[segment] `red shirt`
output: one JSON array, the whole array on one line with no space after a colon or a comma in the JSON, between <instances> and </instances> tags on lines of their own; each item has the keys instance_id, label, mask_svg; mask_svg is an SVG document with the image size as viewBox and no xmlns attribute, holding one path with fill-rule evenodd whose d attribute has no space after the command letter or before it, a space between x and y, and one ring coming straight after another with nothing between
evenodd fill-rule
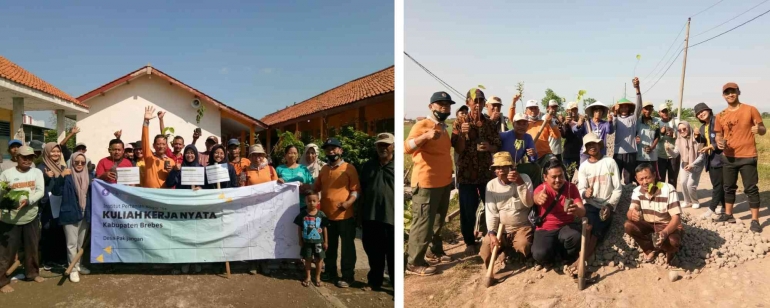
<instances>
[{"instance_id":1,"label":"red shirt","mask_svg":"<svg viewBox=\"0 0 770 308\"><path fill-rule=\"evenodd\" d=\"M178 156L174 154L171 148L169 147L167 147L166 154L167 157L172 158L174 159L177 165L181 165L183 161L183 155L181 152Z\"/></svg>"},{"instance_id":2,"label":"red shirt","mask_svg":"<svg viewBox=\"0 0 770 308\"><path fill-rule=\"evenodd\" d=\"M567 196L573 199L573 203L582 202L579 191L575 185L568 182L564 184L569 186L568 188L562 187L563 192L558 202L545 218L541 227L537 227L537 230L544 230L548 231L557 230L564 226L571 224L575 221L574 215L568 214L564 211L564 201ZM534 194L535 196L545 189L548 197L543 207L538 206L538 215L542 216L545 212L547 208L551 206L553 201L557 194L547 183L543 183L534 190Z\"/></svg>"},{"instance_id":3,"label":"red shirt","mask_svg":"<svg viewBox=\"0 0 770 308\"><path fill-rule=\"evenodd\" d=\"M111 157L105 157L98 162L96 169L96 177L99 178L103 174L107 172L113 167L114 163ZM133 167L132 163L127 159L123 158L116 167ZM113 184L118 183L115 181L111 181L107 180L107 182Z\"/></svg>"}]
</instances>

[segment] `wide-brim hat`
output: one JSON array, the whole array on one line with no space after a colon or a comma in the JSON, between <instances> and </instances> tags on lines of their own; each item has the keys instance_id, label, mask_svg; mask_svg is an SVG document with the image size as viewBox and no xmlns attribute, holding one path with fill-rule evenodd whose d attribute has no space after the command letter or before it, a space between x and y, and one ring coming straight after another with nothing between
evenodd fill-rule
<instances>
[{"instance_id":1,"label":"wide-brim hat","mask_svg":"<svg viewBox=\"0 0 770 308\"><path fill-rule=\"evenodd\" d=\"M511 166L513 166L513 161L512 157L509 152L505 151L495 153L493 157L493 163L490 168L498 167Z\"/></svg>"},{"instance_id":2,"label":"wide-brim hat","mask_svg":"<svg viewBox=\"0 0 770 308\"><path fill-rule=\"evenodd\" d=\"M633 114L635 111L636 104L625 98L620 98L616 103L616 105L628 105L630 109L629 114Z\"/></svg>"},{"instance_id":3,"label":"wide-brim hat","mask_svg":"<svg viewBox=\"0 0 770 308\"><path fill-rule=\"evenodd\" d=\"M596 134L592 133L587 133L583 138L583 145L585 149L585 153L587 153L587 144L592 143L598 143L600 146L600 150L604 145L602 139L599 138Z\"/></svg>"},{"instance_id":4,"label":"wide-brim hat","mask_svg":"<svg viewBox=\"0 0 770 308\"><path fill-rule=\"evenodd\" d=\"M702 102L697 104L696 104L694 108L694 112L696 116L703 111L707 110L711 111L712 109L708 107L708 105Z\"/></svg>"},{"instance_id":5,"label":"wide-brim hat","mask_svg":"<svg viewBox=\"0 0 770 308\"><path fill-rule=\"evenodd\" d=\"M595 108L603 108L609 110L609 107L605 105L601 102L600 101L596 101L585 108L585 112L587 116L591 116Z\"/></svg>"},{"instance_id":6,"label":"wide-brim hat","mask_svg":"<svg viewBox=\"0 0 770 308\"><path fill-rule=\"evenodd\" d=\"M254 144L256 145L252 145L249 150L249 155L256 154L267 154L261 144Z\"/></svg>"}]
</instances>

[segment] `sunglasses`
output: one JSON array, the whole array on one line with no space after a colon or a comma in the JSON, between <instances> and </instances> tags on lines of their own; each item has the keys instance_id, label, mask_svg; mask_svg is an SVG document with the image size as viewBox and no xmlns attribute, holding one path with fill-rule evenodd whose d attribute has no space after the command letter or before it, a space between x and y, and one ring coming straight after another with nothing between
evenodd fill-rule
<instances>
[{"instance_id":1,"label":"sunglasses","mask_svg":"<svg viewBox=\"0 0 770 308\"><path fill-rule=\"evenodd\" d=\"M82 161L74 161L72 164L76 166L82 166L86 165L86 162Z\"/></svg>"}]
</instances>

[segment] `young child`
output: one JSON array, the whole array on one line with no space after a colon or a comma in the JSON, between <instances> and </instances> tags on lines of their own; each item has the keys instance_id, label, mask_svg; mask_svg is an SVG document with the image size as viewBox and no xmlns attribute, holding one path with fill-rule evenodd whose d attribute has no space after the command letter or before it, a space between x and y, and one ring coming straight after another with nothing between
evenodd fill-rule
<instances>
[{"instance_id":1,"label":"young child","mask_svg":"<svg viewBox=\"0 0 770 308\"><path fill-rule=\"evenodd\" d=\"M328 247L327 226L329 222L325 214L318 209L319 205L319 197L317 193L308 190L305 195L306 207L293 222L298 225L299 241L301 248L300 255L305 261L306 278L301 284L306 287L310 285L311 277L312 263L315 263L316 268L315 279L315 286L320 287L321 283L320 277L322 269L322 263L325 257L325 252Z\"/></svg>"}]
</instances>

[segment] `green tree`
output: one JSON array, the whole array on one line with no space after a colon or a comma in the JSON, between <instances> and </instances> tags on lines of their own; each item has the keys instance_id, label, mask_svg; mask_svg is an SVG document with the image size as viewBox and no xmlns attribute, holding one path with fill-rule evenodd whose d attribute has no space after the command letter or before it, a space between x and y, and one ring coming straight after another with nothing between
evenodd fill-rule
<instances>
[{"instance_id":1,"label":"green tree","mask_svg":"<svg viewBox=\"0 0 770 308\"><path fill-rule=\"evenodd\" d=\"M770 112L762 112L761 117L764 118L770 118Z\"/></svg>"},{"instance_id":2,"label":"green tree","mask_svg":"<svg viewBox=\"0 0 770 308\"><path fill-rule=\"evenodd\" d=\"M548 88L545 92L545 96L541 100L541 104L545 110L547 107L550 100L555 100L559 105L559 111L564 111L563 106L562 106L565 100L564 98L557 95L552 89Z\"/></svg>"},{"instance_id":3,"label":"green tree","mask_svg":"<svg viewBox=\"0 0 770 308\"><path fill-rule=\"evenodd\" d=\"M595 103L596 101L596 99L592 98L588 97L590 98L583 99L583 110L584 110L591 104Z\"/></svg>"}]
</instances>

